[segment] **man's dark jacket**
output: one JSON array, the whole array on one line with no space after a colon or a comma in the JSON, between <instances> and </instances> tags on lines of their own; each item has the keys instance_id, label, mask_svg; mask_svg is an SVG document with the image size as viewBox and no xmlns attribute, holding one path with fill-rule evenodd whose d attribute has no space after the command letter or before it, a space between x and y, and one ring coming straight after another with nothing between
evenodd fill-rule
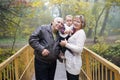
<instances>
[{"instance_id":1,"label":"man's dark jacket","mask_svg":"<svg viewBox=\"0 0 120 80\"><path fill-rule=\"evenodd\" d=\"M47 62L51 62L55 61L58 57L58 55L60 52L59 37L58 33L57 32L56 39L55 41L52 33L52 29L51 25L43 25L45 26L41 26L36 29L32 34L29 39L29 43L34 50L35 58L42 61ZM48 56L42 56L42 54L41 54L43 50L44 49L48 49L50 52Z\"/></svg>"}]
</instances>

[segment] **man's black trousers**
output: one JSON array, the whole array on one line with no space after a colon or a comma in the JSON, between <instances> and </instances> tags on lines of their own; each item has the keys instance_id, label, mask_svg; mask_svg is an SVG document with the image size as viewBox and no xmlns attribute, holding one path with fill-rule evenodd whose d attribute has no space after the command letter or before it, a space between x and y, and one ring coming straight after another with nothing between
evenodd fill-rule
<instances>
[{"instance_id":1,"label":"man's black trousers","mask_svg":"<svg viewBox=\"0 0 120 80\"><path fill-rule=\"evenodd\" d=\"M35 58L35 64L34 62L35 66L35 74L36 80L54 80L55 73L56 67L56 61L49 63L39 60Z\"/></svg>"}]
</instances>

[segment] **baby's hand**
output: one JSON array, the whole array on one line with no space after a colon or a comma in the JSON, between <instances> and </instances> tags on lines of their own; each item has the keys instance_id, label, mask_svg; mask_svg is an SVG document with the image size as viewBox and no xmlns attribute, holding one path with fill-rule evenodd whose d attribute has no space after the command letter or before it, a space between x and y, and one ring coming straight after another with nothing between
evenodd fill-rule
<instances>
[{"instance_id":1,"label":"baby's hand","mask_svg":"<svg viewBox=\"0 0 120 80\"><path fill-rule=\"evenodd\" d=\"M69 32L70 31L66 30L65 29L64 34L69 34Z\"/></svg>"},{"instance_id":2,"label":"baby's hand","mask_svg":"<svg viewBox=\"0 0 120 80\"><path fill-rule=\"evenodd\" d=\"M72 33L74 32L71 30L69 30L70 35Z\"/></svg>"},{"instance_id":3,"label":"baby's hand","mask_svg":"<svg viewBox=\"0 0 120 80\"><path fill-rule=\"evenodd\" d=\"M64 47L67 43L67 42L66 38L65 40L61 40L60 45Z\"/></svg>"}]
</instances>

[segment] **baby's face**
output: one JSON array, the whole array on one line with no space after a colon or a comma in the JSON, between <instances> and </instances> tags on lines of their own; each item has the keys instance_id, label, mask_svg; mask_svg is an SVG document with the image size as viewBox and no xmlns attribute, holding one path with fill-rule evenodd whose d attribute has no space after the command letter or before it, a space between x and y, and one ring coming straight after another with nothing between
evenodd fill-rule
<instances>
[{"instance_id":1,"label":"baby's face","mask_svg":"<svg viewBox=\"0 0 120 80\"><path fill-rule=\"evenodd\" d=\"M67 18L66 19L66 24L67 26L71 26L73 22L72 20L73 19L69 17Z\"/></svg>"}]
</instances>

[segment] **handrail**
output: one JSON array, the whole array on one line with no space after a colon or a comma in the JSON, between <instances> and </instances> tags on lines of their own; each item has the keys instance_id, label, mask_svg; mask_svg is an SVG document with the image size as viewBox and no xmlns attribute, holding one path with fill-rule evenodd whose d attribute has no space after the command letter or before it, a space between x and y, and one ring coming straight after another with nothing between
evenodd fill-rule
<instances>
[{"instance_id":1,"label":"handrail","mask_svg":"<svg viewBox=\"0 0 120 80\"><path fill-rule=\"evenodd\" d=\"M90 55L92 56L97 60L100 62L102 62L102 64L107 65L105 66L112 70L120 74L120 68L114 64L102 57L98 55L94 52L86 48L83 48L92 54Z\"/></svg>"},{"instance_id":2,"label":"handrail","mask_svg":"<svg viewBox=\"0 0 120 80\"><path fill-rule=\"evenodd\" d=\"M22 75L21 75L19 80L22 80L22 78L27 70L31 64L34 58L34 55L33 58L32 58L27 66L24 71Z\"/></svg>"},{"instance_id":3,"label":"handrail","mask_svg":"<svg viewBox=\"0 0 120 80\"><path fill-rule=\"evenodd\" d=\"M0 64L0 80L32 80L32 76L34 73L34 64L33 66L34 58L33 50L28 44L26 45L22 48L9 58Z\"/></svg>"},{"instance_id":4,"label":"handrail","mask_svg":"<svg viewBox=\"0 0 120 80\"><path fill-rule=\"evenodd\" d=\"M90 79L84 70L81 68L80 76L80 80L90 80Z\"/></svg>"},{"instance_id":5,"label":"handrail","mask_svg":"<svg viewBox=\"0 0 120 80\"><path fill-rule=\"evenodd\" d=\"M0 64L0 71L10 63L14 60L19 56L20 56L22 51L26 49L28 45L25 45L25 46L20 49L20 50L10 57Z\"/></svg>"},{"instance_id":6,"label":"handrail","mask_svg":"<svg viewBox=\"0 0 120 80\"><path fill-rule=\"evenodd\" d=\"M0 80L32 80L32 76L34 73L34 64L33 66L34 60L33 49L28 45L26 45L17 52L9 58L2 63L0 65ZM120 80L120 68L98 55L94 52L84 47L82 55L82 61L83 65L81 70L80 77L81 80Z\"/></svg>"},{"instance_id":7,"label":"handrail","mask_svg":"<svg viewBox=\"0 0 120 80\"><path fill-rule=\"evenodd\" d=\"M100 56L94 52L84 47L83 54L82 53L83 65L83 69L87 75L90 79L91 80L120 80L120 68L109 61Z\"/></svg>"}]
</instances>

